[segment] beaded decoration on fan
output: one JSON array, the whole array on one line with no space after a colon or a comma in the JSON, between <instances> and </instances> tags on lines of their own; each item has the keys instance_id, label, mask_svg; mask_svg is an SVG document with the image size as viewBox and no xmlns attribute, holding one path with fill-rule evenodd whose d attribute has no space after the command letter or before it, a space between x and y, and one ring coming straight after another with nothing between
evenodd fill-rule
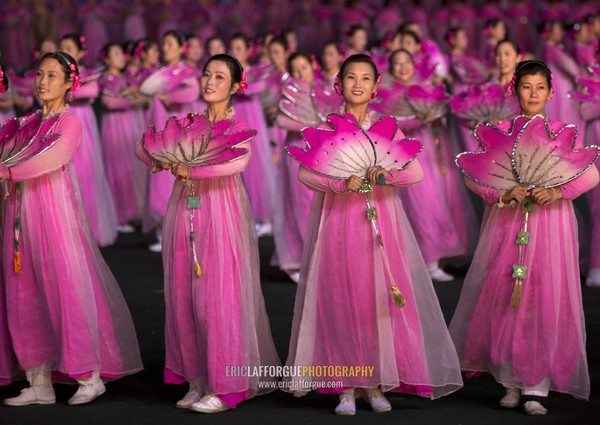
<instances>
[{"instance_id":1,"label":"beaded decoration on fan","mask_svg":"<svg viewBox=\"0 0 600 425\"><path fill-rule=\"evenodd\" d=\"M505 90L498 84L487 83L482 85L473 85L463 92L453 96L450 101L450 106L454 115L461 119L478 123L487 121L493 123L513 118L519 114L520 110L518 102L513 96L508 96Z\"/></svg>"},{"instance_id":2,"label":"beaded decoration on fan","mask_svg":"<svg viewBox=\"0 0 600 425\"><path fill-rule=\"evenodd\" d=\"M316 81L312 86L300 79L290 78L282 87L282 91L284 98L280 100L279 105L280 110L290 118L302 124L309 126L317 126L326 121L329 115L339 113L343 104L343 98L339 96L332 90L326 88L322 82Z\"/></svg>"}]
</instances>

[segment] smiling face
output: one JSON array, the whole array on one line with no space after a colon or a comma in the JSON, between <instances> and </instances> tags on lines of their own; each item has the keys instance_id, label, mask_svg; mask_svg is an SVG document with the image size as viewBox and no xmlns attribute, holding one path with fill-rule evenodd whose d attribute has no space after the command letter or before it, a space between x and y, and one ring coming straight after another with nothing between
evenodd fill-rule
<instances>
[{"instance_id":1,"label":"smiling face","mask_svg":"<svg viewBox=\"0 0 600 425\"><path fill-rule=\"evenodd\" d=\"M345 100L348 105L353 106L361 105L369 102L376 88L376 78L372 67L367 63L350 63L345 70L343 78L341 82L342 93Z\"/></svg>"},{"instance_id":2,"label":"smiling face","mask_svg":"<svg viewBox=\"0 0 600 425\"><path fill-rule=\"evenodd\" d=\"M228 102L230 98L239 88L239 83L232 84L232 78L230 69L227 63L219 60L213 60L208 63L202 77L201 82L202 96L207 103L211 103Z\"/></svg>"},{"instance_id":3,"label":"smiling face","mask_svg":"<svg viewBox=\"0 0 600 425\"><path fill-rule=\"evenodd\" d=\"M60 99L64 99L67 90L71 87L72 83L71 81L64 81L66 80L64 71L57 59L47 58L41 62L38 68L35 80L36 88L39 99L43 102L51 102Z\"/></svg>"},{"instance_id":4,"label":"smiling face","mask_svg":"<svg viewBox=\"0 0 600 425\"><path fill-rule=\"evenodd\" d=\"M354 32L354 34L348 38L348 42L350 46L353 50L357 52L361 52L365 51L368 41L368 37L367 32L363 29L359 29Z\"/></svg>"},{"instance_id":5,"label":"smiling face","mask_svg":"<svg viewBox=\"0 0 600 425\"><path fill-rule=\"evenodd\" d=\"M293 77L300 79L304 81L309 84L312 84L314 80L314 68L311 62L309 62L306 58L302 56L298 56L291 62L290 67L290 71Z\"/></svg>"},{"instance_id":6,"label":"smiling face","mask_svg":"<svg viewBox=\"0 0 600 425\"><path fill-rule=\"evenodd\" d=\"M415 67L413 62L410 56L405 52L401 51L401 52L396 53L392 59L391 64L390 74L397 80L404 84L408 85L412 83L415 72Z\"/></svg>"},{"instance_id":7,"label":"smiling face","mask_svg":"<svg viewBox=\"0 0 600 425\"><path fill-rule=\"evenodd\" d=\"M501 75L512 75L514 72L518 63L522 60L522 56L516 52L513 46L509 43L506 42L499 45L496 50L495 62L498 69Z\"/></svg>"},{"instance_id":8,"label":"smiling face","mask_svg":"<svg viewBox=\"0 0 600 425\"><path fill-rule=\"evenodd\" d=\"M523 115L532 116L538 114L543 114L546 102L551 98L553 92L551 88L549 87L547 77L540 73L539 74L527 75L522 76L517 87L516 95L521 107L521 112Z\"/></svg>"}]
</instances>

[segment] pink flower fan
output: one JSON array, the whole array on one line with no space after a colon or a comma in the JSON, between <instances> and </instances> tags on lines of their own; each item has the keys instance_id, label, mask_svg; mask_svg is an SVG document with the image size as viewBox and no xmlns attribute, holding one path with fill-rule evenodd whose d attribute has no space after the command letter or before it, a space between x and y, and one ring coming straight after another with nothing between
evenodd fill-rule
<instances>
[{"instance_id":1,"label":"pink flower fan","mask_svg":"<svg viewBox=\"0 0 600 425\"><path fill-rule=\"evenodd\" d=\"M433 87L427 87L419 85L411 85L407 91L407 100L411 107L418 113L427 114L432 112L435 118L441 118L448 114L450 97L445 92L444 87L440 85Z\"/></svg>"},{"instance_id":2,"label":"pink flower fan","mask_svg":"<svg viewBox=\"0 0 600 425\"><path fill-rule=\"evenodd\" d=\"M279 104L280 110L290 118L302 124L309 126L316 126L327 120L328 116L333 113L339 113L343 102L343 99L332 91L325 88L321 82L317 81L311 86L302 80L291 78L283 85L282 90L284 97Z\"/></svg>"},{"instance_id":3,"label":"pink flower fan","mask_svg":"<svg viewBox=\"0 0 600 425\"><path fill-rule=\"evenodd\" d=\"M518 103L514 97L508 96L504 90L500 85L491 83L487 84L470 86L467 90L452 97L450 101L450 106L452 111L458 118L469 121L482 122L488 121L495 122L513 118L520 113L520 109Z\"/></svg>"},{"instance_id":4,"label":"pink flower fan","mask_svg":"<svg viewBox=\"0 0 600 425\"><path fill-rule=\"evenodd\" d=\"M472 56L451 55L452 68L462 83L470 84L479 84L484 82L488 79L489 71L485 63Z\"/></svg>"},{"instance_id":5,"label":"pink flower fan","mask_svg":"<svg viewBox=\"0 0 600 425\"><path fill-rule=\"evenodd\" d=\"M600 67L589 67L590 72L593 74L592 78L577 78L580 90L576 92L572 92L568 93L568 97L577 100L585 102L590 102L595 103L600 102Z\"/></svg>"},{"instance_id":6,"label":"pink flower fan","mask_svg":"<svg viewBox=\"0 0 600 425\"><path fill-rule=\"evenodd\" d=\"M376 101L371 102L370 106L372 109L385 115L393 115L391 116L402 118L415 116L415 112L408 102L406 97L407 91L407 86L395 80L392 89L380 88L378 90L379 95Z\"/></svg>"},{"instance_id":7,"label":"pink flower fan","mask_svg":"<svg viewBox=\"0 0 600 425\"><path fill-rule=\"evenodd\" d=\"M306 142L307 150L293 145L286 147L287 153L305 167L319 174L338 179L345 179L353 175L364 177L370 167L379 165L388 170L401 170L419 154L423 148L422 144L417 140L411 139L393 140L399 126L392 116L386 116L373 125L369 130L363 130L357 122L349 115L343 116L332 114L327 121L332 128L306 128L301 131Z\"/></svg>"},{"instance_id":8,"label":"pink flower fan","mask_svg":"<svg viewBox=\"0 0 600 425\"><path fill-rule=\"evenodd\" d=\"M145 95L154 95L158 93L163 93L172 91L175 88L183 83L187 79L195 77L194 69L183 64L179 64L177 65L164 67L150 75L140 86L140 92Z\"/></svg>"},{"instance_id":9,"label":"pink flower fan","mask_svg":"<svg viewBox=\"0 0 600 425\"><path fill-rule=\"evenodd\" d=\"M256 130L244 130L236 132L229 132L234 124L231 120L220 120L211 124L205 115L198 114L191 114L181 120L174 116L168 118L165 128L158 133L153 125L145 131L142 142L145 151L154 159L162 163L170 164L177 163L184 163L191 166L205 166L221 164L239 159L248 154L248 150L238 146L256 137Z\"/></svg>"},{"instance_id":10,"label":"pink flower fan","mask_svg":"<svg viewBox=\"0 0 600 425\"><path fill-rule=\"evenodd\" d=\"M35 81L36 71L27 71L23 76L19 76L13 72L10 72L8 75L9 80L11 89L21 96L31 96L35 95L36 91Z\"/></svg>"},{"instance_id":11,"label":"pink flower fan","mask_svg":"<svg viewBox=\"0 0 600 425\"><path fill-rule=\"evenodd\" d=\"M551 131L543 116L537 115L531 118L519 116L513 120L512 129L507 133L488 123L479 124L475 130L475 136L483 147L483 152L467 152L457 155L456 164L465 175L481 185L500 190L508 190L518 184L531 188L542 187L548 188L564 184L577 177L587 170L600 155L600 147L590 146L574 151L577 130L574 124L565 125L556 134Z\"/></svg>"},{"instance_id":12,"label":"pink flower fan","mask_svg":"<svg viewBox=\"0 0 600 425\"><path fill-rule=\"evenodd\" d=\"M49 134L60 116L56 115L46 120L43 120L42 114L35 114L28 119L14 118L7 121L0 130L0 163L9 168L27 160L42 152L55 143L61 137L60 133Z\"/></svg>"}]
</instances>

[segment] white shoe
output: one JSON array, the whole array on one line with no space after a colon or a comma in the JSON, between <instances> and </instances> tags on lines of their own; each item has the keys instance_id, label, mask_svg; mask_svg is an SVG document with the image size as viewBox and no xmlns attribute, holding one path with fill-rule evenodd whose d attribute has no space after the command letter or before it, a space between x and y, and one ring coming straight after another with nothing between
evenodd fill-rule
<instances>
[{"instance_id":1,"label":"white shoe","mask_svg":"<svg viewBox=\"0 0 600 425\"><path fill-rule=\"evenodd\" d=\"M131 233L135 232L135 227L129 224L123 224L117 226L117 231L121 233Z\"/></svg>"},{"instance_id":2,"label":"white shoe","mask_svg":"<svg viewBox=\"0 0 600 425\"><path fill-rule=\"evenodd\" d=\"M335 414L337 415L350 416L354 416L356 412L356 409L354 392L342 392L339 396L340 400L339 404L335 407Z\"/></svg>"},{"instance_id":3,"label":"white shoe","mask_svg":"<svg viewBox=\"0 0 600 425\"><path fill-rule=\"evenodd\" d=\"M56 400L55 397L55 393L52 386L34 386L32 387L28 387L22 390L19 396L5 399L3 404L10 406L23 406L35 404L45 405L54 404Z\"/></svg>"},{"instance_id":4,"label":"white shoe","mask_svg":"<svg viewBox=\"0 0 600 425\"><path fill-rule=\"evenodd\" d=\"M300 278L300 271L288 271L285 273L287 273L289 277L294 283L298 283Z\"/></svg>"},{"instance_id":5,"label":"white shoe","mask_svg":"<svg viewBox=\"0 0 600 425\"><path fill-rule=\"evenodd\" d=\"M102 380L99 379L89 384L80 384L78 389L74 395L68 400L68 405L81 405L89 403L94 400L98 397L106 392L106 389Z\"/></svg>"},{"instance_id":6,"label":"white shoe","mask_svg":"<svg viewBox=\"0 0 600 425\"><path fill-rule=\"evenodd\" d=\"M149 246L148 249L149 251L158 253L162 252L162 241L159 241Z\"/></svg>"},{"instance_id":7,"label":"white shoe","mask_svg":"<svg viewBox=\"0 0 600 425\"><path fill-rule=\"evenodd\" d=\"M596 269L594 269L587 277L586 281L585 282L585 286L590 287L600 287L600 270Z\"/></svg>"},{"instance_id":8,"label":"white shoe","mask_svg":"<svg viewBox=\"0 0 600 425\"><path fill-rule=\"evenodd\" d=\"M255 225L257 235L259 238L265 236L271 236L272 234L272 226L270 222L267 222L263 223L259 223Z\"/></svg>"},{"instance_id":9,"label":"white shoe","mask_svg":"<svg viewBox=\"0 0 600 425\"><path fill-rule=\"evenodd\" d=\"M176 403L176 408L185 409L189 409L193 404L198 402L201 400L202 396L195 387L190 387L189 391L186 394L183 398Z\"/></svg>"},{"instance_id":10,"label":"white shoe","mask_svg":"<svg viewBox=\"0 0 600 425\"><path fill-rule=\"evenodd\" d=\"M221 412L231 409L226 405L225 405L219 397L213 394L203 396L198 402L191 405L190 410L197 412L204 413L214 413Z\"/></svg>"},{"instance_id":11,"label":"white shoe","mask_svg":"<svg viewBox=\"0 0 600 425\"><path fill-rule=\"evenodd\" d=\"M500 406L506 408L514 408L519 405L521 396L521 392L519 388L506 388L506 394L500 401Z\"/></svg>"},{"instance_id":12,"label":"white shoe","mask_svg":"<svg viewBox=\"0 0 600 425\"><path fill-rule=\"evenodd\" d=\"M368 388L364 390L367 400L371 406L372 410L378 413L391 411L392 407L388 400L378 388Z\"/></svg>"},{"instance_id":13,"label":"white shoe","mask_svg":"<svg viewBox=\"0 0 600 425\"><path fill-rule=\"evenodd\" d=\"M454 276L447 273L439 267L435 269L430 271L430 275L432 280L434 281L443 282L448 282L454 280Z\"/></svg>"},{"instance_id":14,"label":"white shoe","mask_svg":"<svg viewBox=\"0 0 600 425\"><path fill-rule=\"evenodd\" d=\"M525 412L529 415L539 416L540 415L545 415L547 414L547 410L541 403L537 401L532 400L524 403L523 408Z\"/></svg>"}]
</instances>

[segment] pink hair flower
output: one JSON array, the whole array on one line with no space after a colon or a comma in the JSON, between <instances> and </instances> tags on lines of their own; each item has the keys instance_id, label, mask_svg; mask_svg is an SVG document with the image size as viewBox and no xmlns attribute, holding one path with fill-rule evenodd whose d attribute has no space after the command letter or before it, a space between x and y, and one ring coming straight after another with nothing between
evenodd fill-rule
<instances>
[{"instance_id":1,"label":"pink hair flower","mask_svg":"<svg viewBox=\"0 0 600 425\"><path fill-rule=\"evenodd\" d=\"M242 74L242 78L240 83L239 84L238 94L242 94L246 92L248 87L247 81L247 77L245 72L243 70Z\"/></svg>"},{"instance_id":2,"label":"pink hair flower","mask_svg":"<svg viewBox=\"0 0 600 425\"><path fill-rule=\"evenodd\" d=\"M75 92L77 90L81 87L81 79L79 73L77 72L77 68L75 64L71 63L69 66L71 72L69 76L73 81L73 83L71 89L70 88L71 93Z\"/></svg>"}]
</instances>

